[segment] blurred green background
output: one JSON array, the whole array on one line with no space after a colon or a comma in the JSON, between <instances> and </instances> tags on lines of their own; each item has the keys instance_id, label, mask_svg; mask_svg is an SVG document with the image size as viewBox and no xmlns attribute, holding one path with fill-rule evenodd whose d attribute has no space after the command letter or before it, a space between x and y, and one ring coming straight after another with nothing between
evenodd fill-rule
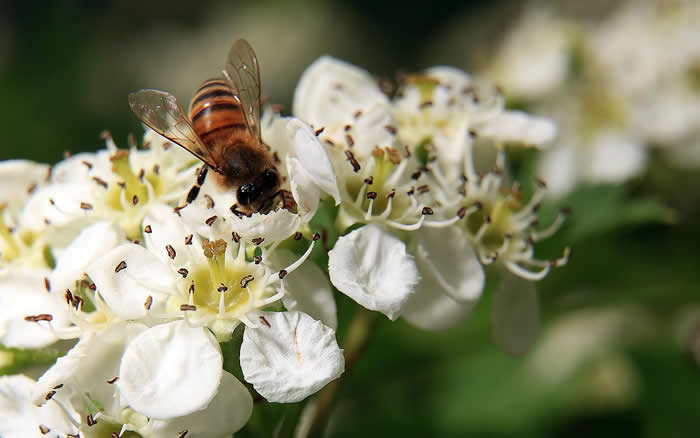
<instances>
[{"instance_id":1,"label":"blurred green background","mask_svg":"<svg viewBox=\"0 0 700 438\"><path fill-rule=\"evenodd\" d=\"M491 307L494 286L490 284L472 316L458 328L441 333L424 333L403 323L381 319L362 360L345 377L340 400L331 419L331 436L559 437L616 436L697 436L700 430L700 372L696 355L700 348L700 266L698 262L700 197L698 172L675 170L654 157L645 175L621 186L583 186L556 205L572 205L574 213L564 230L539 250L553 254L569 244L574 249L571 263L537 284L542 318L538 340L530 352L514 359L492 342ZM280 1L243 3L212 0L186 1L127 1L14 2L0 6L0 121L3 125L0 159L27 158L52 163L61 159L65 150L76 151L101 149L100 131L110 129L119 146L126 146L126 133L142 131L126 104L127 93L142 88L158 88L174 93L184 107L200 82L219 71L231 41L242 36L252 41L261 64L264 97L289 109L294 86L304 68L324 52L363 66L376 75L390 77L398 71L413 71L437 64L451 64L470 70L482 65L503 32L524 6L520 1L445 1L415 4L395 0L378 5L370 1ZM594 16L605 12L612 2L567 2L565 6L580 14ZM341 317L350 303L340 298Z\"/></svg>"}]
</instances>

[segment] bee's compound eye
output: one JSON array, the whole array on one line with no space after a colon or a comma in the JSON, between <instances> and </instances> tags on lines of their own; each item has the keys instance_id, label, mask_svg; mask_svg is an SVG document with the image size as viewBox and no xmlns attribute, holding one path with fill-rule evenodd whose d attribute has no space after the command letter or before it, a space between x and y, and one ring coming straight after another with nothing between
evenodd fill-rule
<instances>
[{"instance_id":1,"label":"bee's compound eye","mask_svg":"<svg viewBox=\"0 0 700 438\"><path fill-rule=\"evenodd\" d=\"M262 177L262 185L264 189L276 189L279 185L279 177L276 171L272 169L268 169L263 172Z\"/></svg>"},{"instance_id":2,"label":"bee's compound eye","mask_svg":"<svg viewBox=\"0 0 700 438\"><path fill-rule=\"evenodd\" d=\"M238 189L237 194L237 201L240 205L245 206L249 205L252 202L257 198L258 191L254 183L248 183L243 185Z\"/></svg>"}]
</instances>

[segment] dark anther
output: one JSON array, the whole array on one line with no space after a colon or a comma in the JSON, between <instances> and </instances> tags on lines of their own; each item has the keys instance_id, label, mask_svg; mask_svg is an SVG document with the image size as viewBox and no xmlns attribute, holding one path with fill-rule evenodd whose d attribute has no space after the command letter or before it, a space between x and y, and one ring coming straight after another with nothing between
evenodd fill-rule
<instances>
[{"instance_id":1,"label":"dark anther","mask_svg":"<svg viewBox=\"0 0 700 438\"><path fill-rule=\"evenodd\" d=\"M417 186L417 191L422 194L427 192L430 190L428 185L423 185L418 187Z\"/></svg>"},{"instance_id":2,"label":"dark anther","mask_svg":"<svg viewBox=\"0 0 700 438\"><path fill-rule=\"evenodd\" d=\"M217 219L218 217L215 215L206 219L205 222L208 226L212 226Z\"/></svg>"},{"instance_id":3,"label":"dark anther","mask_svg":"<svg viewBox=\"0 0 700 438\"><path fill-rule=\"evenodd\" d=\"M166 245L166 250L168 255L171 259L175 259L176 255L176 252L172 245L167 244L169 245Z\"/></svg>"},{"instance_id":4,"label":"dark anther","mask_svg":"<svg viewBox=\"0 0 700 438\"><path fill-rule=\"evenodd\" d=\"M283 269L284 270L280 270L278 274L280 279L283 279L288 273L287 271Z\"/></svg>"},{"instance_id":5,"label":"dark anther","mask_svg":"<svg viewBox=\"0 0 700 438\"><path fill-rule=\"evenodd\" d=\"M260 245L264 240L264 238L263 237L259 237L251 240L255 245Z\"/></svg>"},{"instance_id":6,"label":"dark anther","mask_svg":"<svg viewBox=\"0 0 700 438\"><path fill-rule=\"evenodd\" d=\"M420 178L422 174L422 172L423 171L419 170L410 175L413 180L416 180Z\"/></svg>"},{"instance_id":7,"label":"dark anther","mask_svg":"<svg viewBox=\"0 0 700 438\"><path fill-rule=\"evenodd\" d=\"M144 232L147 233L152 233L152 229L151 225L146 225L144 228Z\"/></svg>"},{"instance_id":8,"label":"dark anther","mask_svg":"<svg viewBox=\"0 0 700 438\"><path fill-rule=\"evenodd\" d=\"M364 179L364 182L369 185L373 184L373 176L369 176L368 178Z\"/></svg>"},{"instance_id":9,"label":"dark anther","mask_svg":"<svg viewBox=\"0 0 700 438\"><path fill-rule=\"evenodd\" d=\"M144 303L144 306L146 310L150 310L150 309L152 305L153 300L152 296L149 295Z\"/></svg>"},{"instance_id":10,"label":"dark anther","mask_svg":"<svg viewBox=\"0 0 700 438\"><path fill-rule=\"evenodd\" d=\"M186 201L188 204L193 202L197 197L199 193L201 187L197 185L193 185L189 191L186 198Z\"/></svg>"},{"instance_id":11,"label":"dark anther","mask_svg":"<svg viewBox=\"0 0 700 438\"><path fill-rule=\"evenodd\" d=\"M183 311L196 311L196 307L195 305L183 304L181 305L180 306L180 310Z\"/></svg>"},{"instance_id":12,"label":"dark anther","mask_svg":"<svg viewBox=\"0 0 700 438\"><path fill-rule=\"evenodd\" d=\"M270 324L264 316L260 316L259 319L263 325L264 325L269 328L271 328L271 326Z\"/></svg>"},{"instance_id":13,"label":"dark anther","mask_svg":"<svg viewBox=\"0 0 700 438\"><path fill-rule=\"evenodd\" d=\"M237 243L239 242L241 238L239 234L237 232L233 231L232 234L232 240Z\"/></svg>"},{"instance_id":14,"label":"dark anther","mask_svg":"<svg viewBox=\"0 0 700 438\"><path fill-rule=\"evenodd\" d=\"M56 391L52 390L48 392L45 397L45 400L50 400L56 393Z\"/></svg>"},{"instance_id":15,"label":"dark anther","mask_svg":"<svg viewBox=\"0 0 700 438\"><path fill-rule=\"evenodd\" d=\"M397 131L396 127L395 127L391 125L386 125L385 128L390 134L395 135L396 135Z\"/></svg>"},{"instance_id":16,"label":"dark anther","mask_svg":"<svg viewBox=\"0 0 700 438\"><path fill-rule=\"evenodd\" d=\"M318 136L322 133L323 133L323 132L325 128L323 127L320 128L314 131L315 135Z\"/></svg>"},{"instance_id":17,"label":"dark anther","mask_svg":"<svg viewBox=\"0 0 700 438\"><path fill-rule=\"evenodd\" d=\"M92 210L93 208L92 204L85 202L81 202L80 204L80 208L84 210Z\"/></svg>"},{"instance_id":18,"label":"dark anther","mask_svg":"<svg viewBox=\"0 0 700 438\"><path fill-rule=\"evenodd\" d=\"M377 192L371 191L369 192L367 192L366 197L369 199L376 199L377 195Z\"/></svg>"},{"instance_id":19,"label":"dark anther","mask_svg":"<svg viewBox=\"0 0 700 438\"><path fill-rule=\"evenodd\" d=\"M119 379L118 376L116 376L106 381L109 384L113 384Z\"/></svg>"},{"instance_id":20,"label":"dark anther","mask_svg":"<svg viewBox=\"0 0 700 438\"><path fill-rule=\"evenodd\" d=\"M312 241L316 241L320 239L320 237L321 237L319 233L314 233L312 236Z\"/></svg>"},{"instance_id":21,"label":"dark anther","mask_svg":"<svg viewBox=\"0 0 700 438\"><path fill-rule=\"evenodd\" d=\"M125 269L126 269L127 266L126 261L122 261L116 266L115 271L115 273L117 273Z\"/></svg>"},{"instance_id":22,"label":"dark anther","mask_svg":"<svg viewBox=\"0 0 700 438\"><path fill-rule=\"evenodd\" d=\"M389 199L390 199L394 197L396 193L395 189L393 189L385 196Z\"/></svg>"},{"instance_id":23,"label":"dark anther","mask_svg":"<svg viewBox=\"0 0 700 438\"><path fill-rule=\"evenodd\" d=\"M228 287L221 283L219 287L217 289L218 292L224 292L228 290Z\"/></svg>"},{"instance_id":24,"label":"dark anther","mask_svg":"<svg viewBox=\"0 0 700 438\"><path fill-rule=\"evenodd\" d=\"M188 275L189 271L185 268L179 268L177 272L184 278L186 278Z\"/></svg>"},{"instance_id":25,"label":"dark anther","mask_svg":"<svg viewBox=\"0 0 700 438\"><path fill-rule=\"evenodd\" d=\"M44 435L49 433L50 431L50 430L47 426L43 425L39 425L39 429L42 434Z\"/></svg>"},{"instance_id":26,"label":"dark anther","mask_svg":"<svg viewBox=\"0 0 700 438\"><path fill-rule=\"evenodd\" d=\"M457 212L457 216L461 219L465 217L466 213L466 207L461 207Z\"/></svg>"},{"instance_id":27,"label":"dark anther","mask_svg":"<svg viewBox=\"0 0 700 438\"><path fill-rule=\"evenodd\" d=\"M192 244L193 234L191 234L185 237L185 245L190 245Z\"/></svg>"},{"instance_id":28,"label":"dark anther","mask_svg":"<svg viewBox=\"0 0 700 438\"><path fill-rule=\"evenodd\" d=\"M46 291L49 292L51 291L51 285L49 279L46 277L44 277L44 283Z\"/></svg>"},{"instance_id":29,"label":"dark anther","mask_svg":"<svg viewBox=\"0 0 700 438\"><path fill-rule=\"evenodd\" d=\"M254 258L253 259L255 264L260 264L262 260L262 257L260 256L254 256Z\"/></svg>"},{"instance_id":30,"label":"dark anther","mask_svg":"<svg viewBox=\"0 0 700 438\"><path fill-rule=\"evenodd\" d=\"M353 135L347 134L346 133L345 138L347 143L349 147L353 147L354 145L354 140L352 136Z\"/></svg>"},{"instance_id":31,"label":"dark anther","mask_svg":"<svg viewBox=\"0 0 700 438\"><path fill-rule=\"evenodd\" d=\"M254 279L253 275L249 274L241 278L240 282L241 288L246 288L248 284L254 280Z\"/></svg>"},{"instance_id":32,"label":"dark anther","mask_svg":"<svg viewBox=\"0 0 700 438\"><path fill-rule=\"evenodd\" d=\"M434 214L433 210L429 207L423 207L422 211L421 212L422 215L432 215Z\"/></svg>"},{"instance_id":33,"label":"dark anther","mask_svg":"<svg viewBox=\"0 0 700 438\"><path fill-rule=\"evenodd\" d=\"M535 180L537 184L538 185L543 188L545 188L547 187L547 183L543 179L536 177Z\"/></svg>"},{"instance_id":34,"label":"dark anther","mask_svg":"<svg viewBox=\"0 0 700 438\"><path fill-rule=\"evenodd\" d=\"M347 132L351 130L352 126L350 124L346 124L344 127L344 131Z\"/></svg>"},{"instance_id":35,"label":"dark anther","mask_svg":"<svg viewBox=\"0 0 700 438\"><path fill-rule=\"evenodd\" d=\"M86 417L86 421L88 426L92 426L98 423L94 420L94 418L92 414L88 414Z\"/></svg>"},{"instance_id":36,"label":"dark anther","mask_svg":"<svg viewBox=\"0 0 700 438\"><path fill-rule=\"evenodd\" d=\"M107 187L108 189L108 183L102 179L98 177L95 176L91 178L99 185L106 189Z\"/></svg>"},{"instance_id":37,"label":"dark anther","mask_svg":"<svg viewBox=\"0 0 700 438\"><path fill-rule=\"evenodd\" d=\"M296 232L293 238L297 241L301 239L303 236L301 232Z\"/></svg>"}]
</instances>

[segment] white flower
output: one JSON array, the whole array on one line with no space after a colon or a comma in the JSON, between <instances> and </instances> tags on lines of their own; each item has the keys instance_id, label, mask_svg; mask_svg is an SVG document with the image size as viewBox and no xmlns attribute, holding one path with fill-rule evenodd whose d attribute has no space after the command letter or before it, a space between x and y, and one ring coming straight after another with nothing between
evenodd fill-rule
<instances>
[{"instance_id":1,"label":"white flower","mask_svg":"<svg viewBox=\"0 0 700 438\"><path fill-rule=\"evenodd\" d=\"M208 332L174 323L157 326L156 331L140 324L119 323L100 331L84 335L74 347L41 377L32 390L32 399L47 413L59 406L64 414L71 415L72 433L89 438L134 431L147 438L163 438L173 436L184 431L200 436L216 438L233 433L245 425L252 411L252 398L246 389L230 374L221 370L221 359L218 345ZM166 336L174 331L185 335L178 338L181 344L153 342L158 333ZM169 361L166 368L158 367L159 362L173 354L181 355L183 350L189 352L189 361ZM153 383L164 383L163 371L171 378L169 387L152 388ZM53 430L57 425L45 418L43 425ZM140 354L142 347L151 345L148 354ZM135 393L132 386L140 383L142 387ZM184 395L178 395L178 391L187 391ZM219 415L225 409L228 415ZM180 348L175 353L170 348ZM141 371L134 377L133 371Z\"/></svg>"},{"instance_id":2,"label":"white flower","mask_svg":"<svg viewBox=\"0 0 700 438\"><path fill-rule=\"evenodd\" d=\"M0 269L8 265L38 267L46 267L47 263L44 254L46 244L42 236L24 227L21 218L21 213L24 205L31 195L47 183L50 175L49 166L24 160L9 160L0 162L0 186L3 190L0 194Z\"/></svg>"},{"instance_id":3,"label":"white flower","mask_svg":"<svg viewBox=\"0 0 700 438\"><path fill-rule=\"evenodd\" d=\"M320 279L326 286L317 283L319 276L302 279L293 275L308 256L314 246L312 242L305 254L282 269L272 267L276 262L273 248L257 247L236 236L230 244L222 239L202 241L199 236L189 231L185 223L168 207L153 208L144 221L145 248L134 244L121 244L92 264L87 271L104 301L120 318L141 320L159 324L147 330L127 348L120 373L130 385L131 392L125 397L142 411L152 405L155 410L161 403L138 399L145 375L154 389L143 397L168 397L172 392L171 373L159 369L174 359L186 370L190 369L186 357L172 358L170 353L192 343L188 337L196 336L202 346L205 339L230 340L234 329L241 323L246 325L246 331L265 330L272 324L262 310L279 305L283 299L292 297L291 305L324 318L335 319L334 303L324 277ZM293 376L287 376L280 370L289 366L282 361L272 361L267 372L282 379L278 386L291 385L297 395L306 387L305 397L319 389ZM255 354L264 354L275 345L266 342L257 350L242 351L241 360L261 360ZM339 349L336 343L324 345L322 356L306 355L306 361L312 364ZM314 378L327 383L338 375L321 373ZM203 396L213 397L216 393L211 385L202 389ZM342 355L336 355L331 369L342 368ZM182 398L188 409L193 409L194 399ZM149 374L142 369L148 361L153 369ZM261 389L261 396L278 397ZM151 354L157 343L162 353ZM210 352L221 361L221 352ZM149 416L158 418L161 414L150 412ZM178 411L176 415L184 415L184 411ZM256 248L262 250L257 256ZM215 334L210 335L207 328Z\"/></svg>"},{"instance_id":4,"label":"white flower","mask_svg":"<svg viewBox=\"0 0 700 438\"><path fill-rule=\"evenodd\" d=\"M54 167L51 183L40 189L30 198L24 209L22 220L25 225L34 230L52 229L52 242L64 242L71 239L79 229L89 223L101 220L115 221L131 239L140 238L141 220L152 206L167 203L173 204L185 196L194 179L195 159L180 148L157 135L148 132L143 143L148 149L138 149L132 144L129 150L118 150L110 136L106 137L107 149L94 153L84 153L68 158Z\"/></svg>"},{"instance_id":5,"label":"white flower","mask_svg":"<svg viewBox=\"0 0 700 438\"><path fill-rule=\"evenodd\" d=\"M530 280L543 278L552 266L565 264L566 257L556 261L539 261L533 257L532 241L550 235L561 225L561 217L551 228L537 232L533 231L534 211L541 197L541 192L525 207L519 206L502 193L500 170L479 177L475 169L472 150L475 138L496 146L498 151L497 170L504 167L503 143L543 144L553 139L555 128L550 120L532 117L522 112L504 110L502 96L497 89L452 67L435 67L422 74L407 77L395 100L389 101L366 71L332 58L322 57L306 70L295 93L294 113L318 128L319 138L326 144L335 167L341 198L336 224L340 232L355 224L370 224L340 238L329 255L329 274L334 285L366 308L379 311L394 319L406 311L407 318L420 327L436 329L451 326L468 313L483 289L484 275L481 264L489 264L498 258L511 270ZM445 245L430 244L429 239L450 235L453 241ZM541 268L536 273L524 266Z\"/></svg>"},{"instance_id":6,"label":"white flower","mask_svg":"<svg viewBox=\"0 0 700 438\"><path fill-rule=\"evenodd\" d=\"M16 221L25 203L31 194L39 188L48 182L50 174L48 165L33 162L26 160L9 160L0 162L0 185L3 189L0 195L0 206L2 206L2 213L0 216L0 220L4 221L4 227L15 227L18 225Z\"/></svg>"}]
</instances>

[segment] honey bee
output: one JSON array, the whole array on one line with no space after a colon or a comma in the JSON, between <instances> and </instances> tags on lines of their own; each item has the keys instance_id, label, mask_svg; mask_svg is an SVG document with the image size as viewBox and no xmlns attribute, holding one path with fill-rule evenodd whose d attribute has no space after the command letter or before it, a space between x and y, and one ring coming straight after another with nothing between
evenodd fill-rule
<instances>
[{"instance_id":1,"label":"honey bee","mask_svg":"<svg viewBox=\"0 0 700 438\"><path fill-rule=\"evenodd\" d=\"M204 164L198 173L195 184L188 193L186 200L188 204L196 199L209 169L215 172L216 182L220 188L236 190L236 203L230 209L235 214L250 214L254 212L268 212L280 195L284 204L284 191L280 189L280 178L269 147L262 142L260 128L261 84L257 56L246 39L239 39L230 48L222 76L204 81L197 90L190 104L188 118L177 103L174 95L149 88L129 94L129 103L132 110L139 119L156 132L182 147L201 160Z\"/></svg>"}]
</instances>

